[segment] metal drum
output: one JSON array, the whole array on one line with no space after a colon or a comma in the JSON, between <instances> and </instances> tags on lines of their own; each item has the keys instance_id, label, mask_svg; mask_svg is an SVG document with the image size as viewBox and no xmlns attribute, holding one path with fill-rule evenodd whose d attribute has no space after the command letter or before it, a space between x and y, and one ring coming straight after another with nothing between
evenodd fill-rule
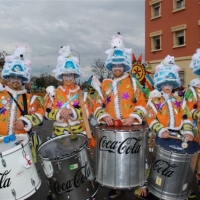
<instances>
[{"instance_id":1,"label":"metal drum","mask_svg":"<svg viewBox=\"0 0 200 200\"><path fill-rule=\"evenodd\" d=\"M153 160L148 181L148 188L150 192L156 196L161 199L172 200L180 200L187 199L190 193L194 176L196 166L198 157L199 149L199 145L194 141L188 143L188 148L183 149L181 146L182 142L181 140L171 139L163 139L156 136L155 142L155 146L153 156Z\"/></svg>"},{"instance_id":2,"label":"metal drum","mask_svg":"<svg viewBox=\"0 0 200 200\"><path fill-rule=\"evenodd\" d=\"M70 200L85 200L93 196L97 193L98 189L98 183L94 181L94 176L92 162L87 147L87 138L84 134L79 134L77 139L71 141L69 135L65 135L59 136L47 141L41 145L38 149L38 154L41 159L43 169L46 176L47 176L51 191L57 200L69 199Z\"/></svg>"},{"instance_id":3,"label":"metal drum","mask_svg":"<svg viewBox=\"0 0 200 200\"><path fill-rule=\"evenodd\" d=\"M97 127L97 138L96 161L96 180L104 186L121 189L126 189L134 187L144 183L146 179L145 174L145 158L147 143L147 127L141 125L129 127L109 127L105 125L100 125L102 126Z\"/></svg>"},{"instance_id":4,"label":"metal drum","mask_svg":"<svg viewBox=\"0 0 200 200\"><path fill-rule=\"evenodd\" d=\"M39 188L41 184L41 180L39 176L35 165L33 161L32 155L29 142L29 136L26 134L20 134L16 136L16 140L12 141L8 143L0 143L0 200L22 200L26 199L35 193Z\"/></svg>"}]
</instances>

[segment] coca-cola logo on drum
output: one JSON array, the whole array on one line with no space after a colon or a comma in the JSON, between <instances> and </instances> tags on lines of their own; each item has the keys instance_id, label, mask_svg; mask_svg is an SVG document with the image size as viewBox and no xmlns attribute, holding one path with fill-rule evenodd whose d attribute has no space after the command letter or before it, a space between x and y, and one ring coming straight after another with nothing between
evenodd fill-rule
<instances>
[{"instance_id":1,"label":"coca-cola logo on drum","mask_svg":"<svg viewBox=\"0 0 200 200\"><path fill-rule=\"evenodd\" d=\"M174 169L179 166L177 165L168 163L167 161L163 160L154 160L153 162L152 169L157 172L157 173L162 175L166 177L172 177L174 173Z\"/></svg>"},{"instance_id":2,"label":"coca-cola logo on drum","mask_svg":"<svg viewBox=\"0 0 200 200\"><path fill-rule=\"evenodd\" d=\"M75 189L75 188L79 188L87 179L90 175L90 168L88 167L88 163L85 163L85 166L81 167L75 174L73 179L65 181L66 182L60 182L56 181L54 184L54 188L55 192L57 195L61 195L67 192L69 192Z\"/></svg>"},{"instance_id":3,"label":"coca-cola logo on drum","mask_svg":"<svg viewBox=\"0 0 200 200\"><path fill-rule=\"evenodd\" d=\"M99 150L102 151L107 151L111 153L113 153L117 152L119 154L136 154L140 152L141 145L140 142L142 139L140 136L139 138L131 137L127 138L122 141L117 141L107 140L107 136L103 136L100 140L99 145Z\"/></svg>"},{"instance_id":4,"label":"coca-cola logo on drum","mask_svg":"<svg viewBox=\"0 0 200 200\"><path fill-rule=\"evenodd\" d=\"M2 189L10 186L11 184L11 179L7 177L11 171L10 169L10 171L6 170L4 173L0 173L0 189Z\"/></svg>"}]
</instances>

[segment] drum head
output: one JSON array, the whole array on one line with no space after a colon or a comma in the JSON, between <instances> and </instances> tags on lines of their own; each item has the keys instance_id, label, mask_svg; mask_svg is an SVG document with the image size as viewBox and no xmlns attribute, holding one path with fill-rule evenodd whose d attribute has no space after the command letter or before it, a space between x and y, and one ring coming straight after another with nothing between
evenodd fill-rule
<instances>
[{"instance_id":1,"label":"drum head","mask_svg":"<svg viewBox=\"0 0 200 200\"><path fill-rule=\"evenodd\" d=\"M63 158L73 156L73 155L78 153L79 152L85 147L87 143L87 139L85 135L79 134L77 139L73 140L71 140L69 135L65 135L59 136L50 140L49 140L41 145L38 149L38 154L44 158L55 159L56 157Z\"/></svg>"},{"instance_id":2,"label":"drum head","mask_svg":"<svg viewBox=\"0 0 200 200\"><path fill-rule=\"evenodd\" d=\"M156 137L155 142L155 143L163 148L168 151L171 151L176 153L185 154L192 154L199 151L200 149L200 147L197 142L193 141L186 142L188 143L188 147L184 149L182 146L183 141L178 139L167 138L167 139Z\"/></svg>"},{"instance_id":3,"label":"drum head","mask_svg":"<svg viewBox=\"0 0 200 200\"><path fill-rule=\"evenodd\" d=\"M0 145L0 153L1 151L2 155L6 155L15 151L23 147L21 145L22 143L24 147L28 142L29 140L29 138L27 134L19 134L17 135L16 136L16 140L12 141L11 141L8 143L1 142Z\"/></svg>"}]
</instances>

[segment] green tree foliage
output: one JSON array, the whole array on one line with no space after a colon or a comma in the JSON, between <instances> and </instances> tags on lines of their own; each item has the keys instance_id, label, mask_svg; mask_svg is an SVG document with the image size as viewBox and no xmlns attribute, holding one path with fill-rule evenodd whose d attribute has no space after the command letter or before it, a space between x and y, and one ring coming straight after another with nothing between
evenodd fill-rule
<instances>
[{"instance_id":1,"label":"green tree foliage","mask_svg":"<svg viewBox=\"0 0 200 200\"><path fill-rule=\"evenodd\" d=\"M51 85L55 86L56 87L60 85L61 83L55 79L56 78L47 73L43 74L42 73L40 77L32 77L31 79L35 86L36 85L39 87L45 88Z\"/></svg>"},{"instance_id":2,"label":"green tree foliage","mask_svg":"<svg viewBox=\"0 0 200 200\"><path fill-rule=\"evenodd\" d=\"M86 81L84 82L80 85L80 87L81 89L87 91L88 87L87 81Z\"/></svg>"}]
</instances>

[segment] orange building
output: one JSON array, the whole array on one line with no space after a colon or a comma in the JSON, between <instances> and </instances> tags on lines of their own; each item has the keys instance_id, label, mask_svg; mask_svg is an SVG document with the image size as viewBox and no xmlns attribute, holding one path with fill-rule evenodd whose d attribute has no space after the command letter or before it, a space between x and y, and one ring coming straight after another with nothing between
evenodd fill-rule
<instances>
[{"instance_id":1,"label":"orange building","mask_svg":"<svg viewBox=\"0 0 200 200\"><path fill-rule=\"evenodd\" d=\"M189 68L189 64L191 60L192 55L195 53L197 48L200 48L200 0L145 0L145 60L150 62L152 66L152 71L155 71L155 66L161 62L167 55L174 56L175 58L175 63L181 67L180 76L182 85L187 88L188 84L192 79L197 77L192 73L192 69Z\"/></svg>"}]
</instances>

